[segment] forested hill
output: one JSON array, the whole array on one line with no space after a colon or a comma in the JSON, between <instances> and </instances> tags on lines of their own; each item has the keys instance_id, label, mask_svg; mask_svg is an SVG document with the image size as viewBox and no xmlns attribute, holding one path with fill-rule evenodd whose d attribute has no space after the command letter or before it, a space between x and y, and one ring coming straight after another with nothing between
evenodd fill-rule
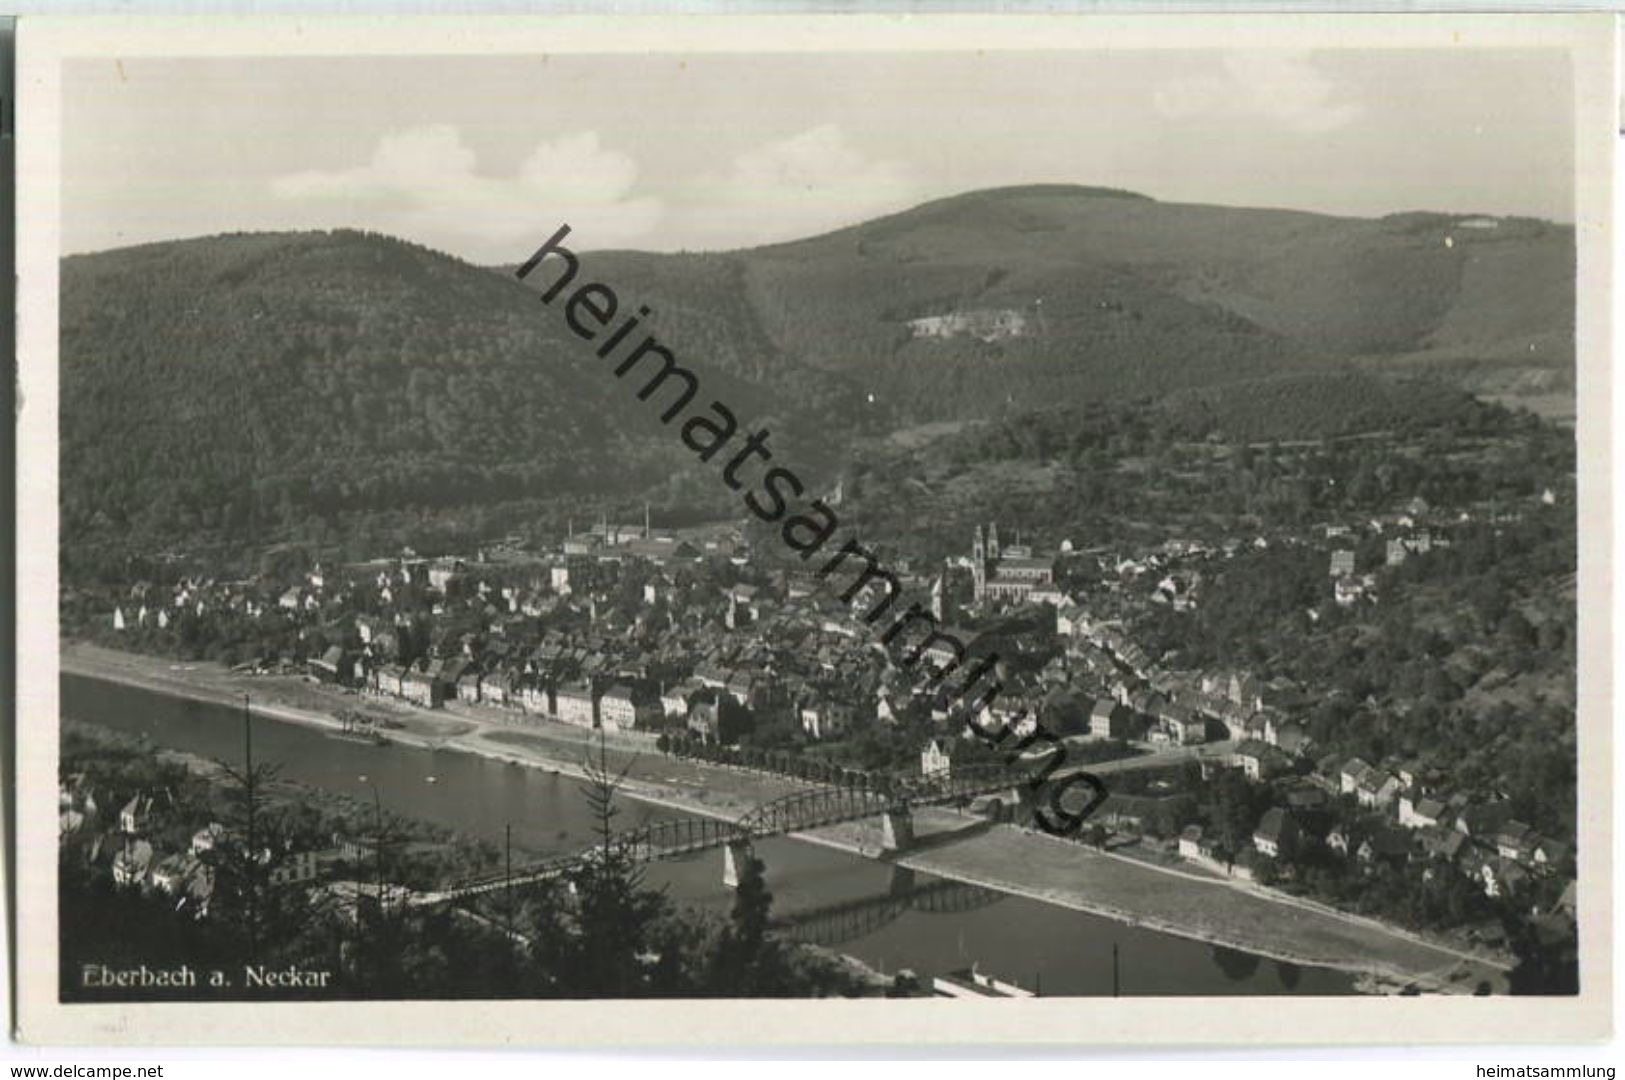
<instances>
[{"instance_id":1,"label":"forested hill","mask_svg":"<svg viewBox=\"0 0 1625 1080\"><path fill-rule=\"evenodd\" d=\"M1430 372L1492 397L1540 396L1533 403L1564 414L1573 391L1574 236L1572 228L1535 220L1418 213L1366 220L1288 211L1161 203L1129 192L1058 184L971 192L809 240L708 256L596 252L591 262L606 281L633 283L673 325L670 331L754 377L803 379L797 365L846 376L883 411L907 423L1018 412L1063 400L1144 395L1324 368L1345 359L1379 371ZM979 319L1000 315L1020 327L1003 336L974 331L923 334L918 320L956 315Z\"/></svg>"},{"instance_id":2,"label":"forested hill","mask_svg":"<svg viewBox=\"0 0 1625 1080\"><path fill-rule=\"evenodd\" d=\"M1503 436L1542 422L1525 413L1516 413L1430 377L1384 378L1361 372L1332 372L1323 374L1291 375L1178 392L1161 398L1060 405L960 428L919 447L899 439L863 473L888 472L891 484L907 484L913 476L927 480L933 468L954 471L1001 461L1098 469L1123 458L1140 457L1177 444L1207 443L1222 446L1290 444L1380 433L1387 438L1371 445L1401 444L1434 435Z\"/></svg>"},{"instance_id":3,"label":"forested hill","mask_svg":"<svg viewBox=\"0 0 1625 1080\"><path fill-rule=\"evenodd\" d=\"M1250 414L1269 427L1259 401L1222 393L1236 383L1320 375L1358 363L1368 370L1426 371L1474 389L1572 387L1573 229L1532 221L1418 214L1374 220L1164 203L1105 189L1052 186L994 190L950 198L822 237L745 251L704 255L590 251L590 236L575 238L584 274L655 310L646 324L704 376L705 392L773 430L784 455L816 473L864 437L927 421L1014 417L1039 407L1178 395L1183 409L1213 411ZM98 538L274 538L289 531L343 533L348 514L426 514L595 493L689 505L710 490L672 437L513 276L379 235L338 232L230 235L71 257L62 261L61 408L63 530L70 543ZM1286 409L1289 383L1269 383L1274 402Z\"/></svg>"},{"instance_id":4,"label":"forested hill","mask_svg":"<svg viewBox=\"0 0 1625 1080\"><path fill-rule=\"evenodd\" d=\"M61 396L62 509L65 535L98 533L186 536L209 531L265 536L306 519L403 508L435 508L608 489L631 491L670 473L674 441L633 397L594 363L589 351L517 283L434 252L377 235L313 233L219 237L68 258L62 263ZM713 374L718 391L751 405L750 389Z\"/></svg>"}]
</instances>

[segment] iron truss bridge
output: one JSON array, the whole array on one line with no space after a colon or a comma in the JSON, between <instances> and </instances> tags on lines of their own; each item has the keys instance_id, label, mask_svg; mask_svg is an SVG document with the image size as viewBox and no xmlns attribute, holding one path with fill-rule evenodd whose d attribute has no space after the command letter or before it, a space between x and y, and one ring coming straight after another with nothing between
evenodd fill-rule
<instances>
[{"instance_id":1,"label":"iron truss bridge","mask_svg":"<svg viewBox=\"0 0 1625 1080\"><path fill-rule=\"evenodd\" d=\"M612 835L609 845L641 861L656 861L735 844L866 818L889 812L907 812L911 806L949 803L1009 791L1026 780L1025 776L998 764L965 768L948 775L914 778L869 774L853 785L821 787L789 794L760 805L735 821L695 817L653 823ZM413 893L404 901L410 906L429 906L457 902L512 887L522 887L562 877L601 854L602 843L582 850L504 872L482 875L447 884L439 890Z\"/></svg>"}]
</instances>

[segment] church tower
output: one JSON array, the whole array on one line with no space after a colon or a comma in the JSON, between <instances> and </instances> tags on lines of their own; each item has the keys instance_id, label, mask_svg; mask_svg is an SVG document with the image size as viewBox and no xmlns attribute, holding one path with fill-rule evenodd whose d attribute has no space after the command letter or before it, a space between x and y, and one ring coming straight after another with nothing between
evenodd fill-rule
<instances>
[{"instance_id":1,"label":"church tower","mask_svg":"<svg viewBox=\"0 0 1625 1080\"><path fill-rule=\"evenodd\" d=\"M986 557L991 562L996 563L1000 558L1000 544L998 536L997 523L993 522L989 526Z\"/></svg>"}]
</instances>

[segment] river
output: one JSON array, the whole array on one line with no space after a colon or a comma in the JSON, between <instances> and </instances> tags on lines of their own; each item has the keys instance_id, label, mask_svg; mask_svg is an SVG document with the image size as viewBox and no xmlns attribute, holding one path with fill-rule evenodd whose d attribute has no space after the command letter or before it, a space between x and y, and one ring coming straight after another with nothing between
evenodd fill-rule
<instances>
[{"instance_id":1,"label":"river","mask_svg":"<svg viewBox=\"0 0 1625 1080\"><path fill-rule=\"evenodd\" d=\"M1118 950L1118 990L1124 995L1353 994L1353 976L1329 969L1292 965L1137 927L1026 898L974 889L787 837L757 843L774 899L774 914L796 924L795 935L844 952L888 973L908 967L925 976L970 966L1049 995L1110 995L1113 990L1113 946ZM576 850L591 842L591 826L576 780L459 751L353 744L295 724L255 720L255 759L280 764L284 779L371 800L374 784L385 809L498 843L511 824L515 846L543 854ZM65 673L61 678L63 716L147 737L154 745L233 762L241 761L242 729L240 711ZM712 851L649 866L648 880L679 902L726 909L732 896L721 884L721 853ZM626 799L617 827L681 815L677 811Z\"/></svg>"}]
</instances>

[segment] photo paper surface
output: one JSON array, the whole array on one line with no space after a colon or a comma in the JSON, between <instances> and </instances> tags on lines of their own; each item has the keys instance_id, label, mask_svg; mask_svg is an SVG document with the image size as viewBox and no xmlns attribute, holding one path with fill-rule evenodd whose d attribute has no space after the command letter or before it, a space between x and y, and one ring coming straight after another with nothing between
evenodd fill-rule
<instances>
[{"instance_id":1,"label":"photo paper surface","mask_svg":"<svg viewBox=\"0 0 1625 1080\"><path fill-rule=\"evenodd\" d=\"M737 17L486 20L23 20L20 35L19 889L21 1034L34 1041L514 1044L1469 1042L1601 1037L1611 991L1608 588L1609 189L1617 124L1612 17Z\"/></svg>"}]
</instances>

